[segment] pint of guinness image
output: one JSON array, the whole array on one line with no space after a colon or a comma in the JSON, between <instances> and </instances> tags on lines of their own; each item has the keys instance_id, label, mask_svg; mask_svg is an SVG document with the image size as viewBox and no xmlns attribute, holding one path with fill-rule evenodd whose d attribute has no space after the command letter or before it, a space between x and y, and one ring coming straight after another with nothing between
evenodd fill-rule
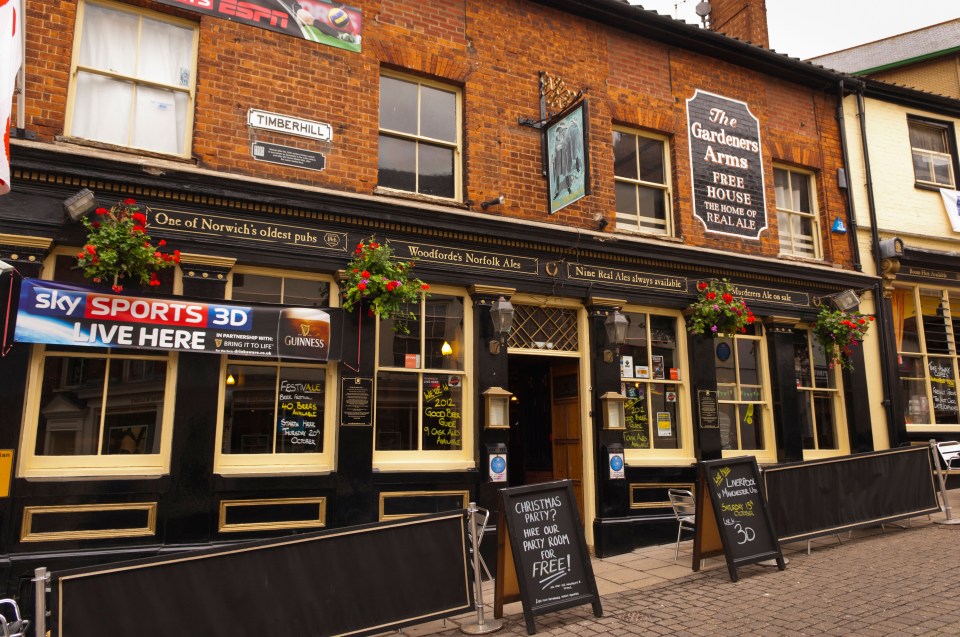
<instances>
[{"instance_id":1,"label":"pint of guinness image","mask_svg":"<svg viewBox=\"0 0 960 637\"><path fill-rule=\"evenodd\" d=\"M279 317L277 344L277 355L281 357L321 360L327 360L329 351L330 327L330 315L323 311L313 308L285 308L281 313Z\"/></svg>"}]
</instances>

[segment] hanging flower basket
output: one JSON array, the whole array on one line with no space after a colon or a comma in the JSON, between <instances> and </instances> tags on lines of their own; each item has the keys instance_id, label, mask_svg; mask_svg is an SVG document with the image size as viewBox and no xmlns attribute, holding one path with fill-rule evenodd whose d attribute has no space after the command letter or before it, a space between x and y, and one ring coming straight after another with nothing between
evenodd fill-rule
<instances>
[{"instance_id":1,"label":"hanging flower basket","mask_svg":"<svg viewBox=\"0 0 960 637\"><path fill-rule=\"evenodd\" d=\"M416 316L405 306L412 303L418 303L422 295L428 294L429 285L409 275L414 265L413 261L396 260L388 242L379 243L374 236L368 240L359 242L347 267L347 276L344 288L343 309L351 311L359 304L367 308L369 315L394 320L393 326L394 332L409 333L407 322Z\"/></svg>"},{"instance_id":2,"label":"hanging flower basket","mask_svg":"<svg viewBox=\"0 0 960 637\"><path fill-rule=\"evenodd\" d=\"M114 292L121 293L125 284L159 286L158 271L164 268L171 267L180 262L180 252L164 253L159 250L167 244L161 239L155 247L147 233L149 209L128 198L109 209L98 208L93 219L84 217L81 221L87 230L87 242L77 256L77 267L82 268L84 276L96 283L109 284Z\"/></svg>"},{"instance_id":3,"label":"hanging flower basket","mask_svg":"<svg viewBox=\"0 0 960 637\"><path fill-rule=\"evenodd\" d=\"M863 340L871 324L874 320L873 316L855 312L847 312L839 310L832 310L824 304L821 309L814 327L814 335L824 352L831 368L838 364L844 369L853 369L850 357Z\"/></svg>"},{"instance_id":4,"label":"hanging flower basket","mask_svg":"<svg viewBox=\"0 0 960 637\"><path fill-rule=\"evenodd\" d=\"M732 286L727 279L697 283L698 299L690 307L687 313L688 330L691 334L706 336L730 335L738 333L745 333L747 326L755 322L755 317L745 302L734 295Z\"/></svg>"}]
</instances>

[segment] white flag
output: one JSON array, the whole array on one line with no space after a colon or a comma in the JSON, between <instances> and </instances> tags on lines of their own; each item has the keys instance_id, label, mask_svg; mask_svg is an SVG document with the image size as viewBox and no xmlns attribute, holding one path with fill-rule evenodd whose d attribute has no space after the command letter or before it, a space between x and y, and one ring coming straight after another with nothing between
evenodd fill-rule
<instances>
[{"instance_id":1,"label":"white flag","mask_svg":"<svg viewBox=\"0 0 960 637\"><path fill-rule=\"evenodd\" d=\"M10 151L9 147L10 131L10 120L16 77L22 62L22 23L21 0L0 0L0 126L3 132L3 143L0 147L0 195L10 191Z\"/></svg>"},{"instance_id":2,"label":"white flag","mask_svg":"<svg viewBox=\"0 0 960 637\"><path fill-rule=\"evenodd\" d=\"M960 211L957 210L960 206L960 191L941 188L940 192L942 196L946 212L954 231L960 233Z\"/></svg>"}]
</instances>

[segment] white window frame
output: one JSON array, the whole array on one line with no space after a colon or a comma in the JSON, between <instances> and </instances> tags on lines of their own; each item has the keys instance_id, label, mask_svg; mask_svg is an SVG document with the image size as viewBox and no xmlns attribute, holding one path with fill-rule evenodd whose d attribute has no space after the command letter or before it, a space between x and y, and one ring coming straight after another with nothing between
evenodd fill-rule
<instances>
[{"instance_id":1,"label":"white window frame","mask_svg":"<svg viewBox=\"0 0 960 637\"><path fill-rule=\"evenodd\" d=\"M688 466L695 455L694 447L689 384L692 371L688 364L687 344L685 320L681 312L639 305L627 305L622 308L623 313L638 313L646 314L647 360L643 362L633 361L634 369L639 365L646 365L650 371L650 377L645 379L621 375L621 384L642 383L649 385L661 384L673 386L677 394L677 421L674 425L678 432L680 444L677 448L656 448L654 444L656 423L653 414L648 414L648 426L651 444L649 449L624 448L625 462L631 466ZM679 364L679 379L674 381L669 379L668 374L662 379L653 379L651 324L649 320L651 316L671 318L675 321L676 357Z\"/></svg>"},{"instance_id":2,"label":"white window frame","mask_svg":"<svg viewBox=\"0 0 960 637\"><path fill-rule=\"evenodd\" d=\"M178 366L178 353L151 352L141 355L125 353L119 354L92 348L78 347L48 351L46 345L34 344L32 348L27 377L27 389L25 393L17 476L28 479L102 477L155 477L169 473ZM161 428L159 454L126 454L106 455L100 454L57 456L36 454L43 372L46 358L67 357L80 359L139 360L167 360L163 408L159 418ZM70 257L78 252L76 248L58 247L44 260L42 278L51 281L55 270L55 261L58 256ZM178 270L174 283L174 293L180 295L182 286ZM101 430L98 450L102 444L105 410L100 410ZM109 395L109 389L104 394L104 401Z\"/></svg>"},{"instance_id":3,"label":"white window frame","mask_svg":"<svg viewBox=\"0 0 960 637\"><path fill-rule=\"evenodd\" d=\"M634 187L635 198L639 199L639 191L641 187L658 189L664 192L664 217L661 230L641 224L643 220L649 225L652 221L646 217L642 217L639 212L639 201L637 201L637 216L633 223L621 223L621 215L626 219L630 213L621 213L615 210L617 231L639 232L667 236L673 236L672 194L671 183L672 170L669 151L670 141L668 137L619 126L613 126L613 132L633 136L636 140L637 173L638 179L617 176L614 169L614 182L629 184ZM645 181L638 177L641 173L640 167L639 138L645 138L661 143L664 175L664 183Z\"/></svg>"},{"instance_id":4,"label":"white window frame","mask_svg":"<svg viewBox=\"0 0 960 637\"><path fill-rule=\"evenodd\" d=\"M80 72L132 83L135 91L137 86L142 86L187 95L186 119L184 127L183 152L178 154L137 147L131 144L119 145L119 148L139 150L158 154L190 158L192 151L193 126L196 95L196 82L198 70L199 23L174 17L170 15L107 0L80 0L77 9L69 83L65 125L65 134L69 137L73 135L74 110L77 93L77 77ZM191 55L192 65L188 87L157 82L120 74L109 69L100 69L79 64L79 60L83 34L83 23L86 5L95 5L112 10L125 12L139 16L140 24L146 18L193 30L193 42ZM134 97L131 106L131 112L127 127L127 138L130 139L133 133L133 112L136 102ZM113 147L110 143L91 140L91 142ZM138 38L138 54L141 46Z\"/></svg>"},{"instance_id":5,"label":"white window frame","mask_svg":"<svg viewBox=\"0 0 960 637\"><path fill-rule=\"evenodd\" d=\"M737 448L722 450L722 457L737 457L745 454L754 455L759 463L776 463L776 442L771 401L772 401L772 388L769 370L766 337L762 327L755 324L755 329L759 331L759 335L725 335L733 341L731 354L734 358L736 379L733 385L736 397L732 400L720 398L720 388L730 384L718 382L718 404L758 405L763 419L762 430L764 445L762 449L744 449L740 447L739 438ZM743 340L756 341L760 347L756 354L759 368L758 373L761 385L743 385L740 381L739 349L736 343ZM759 387L761 391L761 399L757 401L744 401L739 398L739 389ZM736 425L739 433L739 421Z\"/></svg>"},{"instance_id":6,"label":"white window frame","mask_svg":"<svg viewBox=\"0 0 960 637\"><path fill-rule=\"evenodd\" d=\"M417 85L418 90L417 118L420 122L420 87L426 86L454 94L456 99L456 139L454 143L444 140L395 130L382 127L378 121L378 147L380 137L385 136L416 142L418 149L421 142L453 150L454 157L453 176L454 181L453 188L454 194L452 198L420 193L418 167L413 168L417 183L416 190L410 191L381 186L377 189L387 192L413 194L443 202L454 201L462 201L462 154L463 142L462 123L463 97L461 89L453 85L401 73L382 68L379 77L387 77ZM385 99L381 93L379 99Z\"/></svg>"},{"instance_id":7,"label":"white window frame","mask_svg":"<svg viewBox=\"0 0 960 637\"><path fill-rule=\"evenodd\" d=\"M812 431L816 447L803 449L804 460L812 460L850 454L849 438L844 405L842 376L839 366L835 365L827 371L833 380L833 387L821 387L816 384L816 377L812 356L810 362L811 380L814 386L805 386L800 384L798 378L797 392L802 400L804 400L811 415ZM837 449L821 449L817 440L817 424L816 420L815 399L817 395L825 395L831 398L833 409L835 432L837 444ZM800 328L796 331L802 332L806 339L808 354L812 354L817 346L812 329Z\"/></svg>"},{"instance_id":8,"label":"white window frame","mask_svg":"<svg viewBox=\"0 0 960 637\"><path fill-rule=\"evenodd\" d=\"M908 116L908 142L911 148L911 164L917 156L924 158L930 166L930 174L935 176L936 172L933 168L931 159L935 157L946 158L950 173L950 182L940 182L920 179L917 175L914 167L915 183L936 188L943 188L954 189L956 185L956 176L954 170L955 158L954 154L956 150L953 145L949 130L949 124L945 122L937 122ZM909 140L910 129L915 126L935 130L942 135L948 152L944 153L925 149L915 148Z\"/></svg>"},{"instance_id":9,"label":"white window frame","mask_svg":"<svg viewBox=\"0 0 960 637\"><path fill-rule=\"evenodd\" d=\"M792 201L789 207L783 205L778 201L776 207L777 213L786 215L788 222L786 226L778 221L780 254L811 259L822 259L821 233L819 219L817 198L816 175L812 172L791 167L774 165L775 178L774 183L776 183L776 171L784 171L788 177L788 192L792 193L793 175L798 174L803 175L808 178L808 198L810 205L810 211L796 210L792 208ZM798 239L803 239L804 235L795 236L792 222L795 217L810 219L812 227L812 233L810 240L813 252L797 250ZM784 241L785 235L789 240L790 249L786 249L788 243Z\"/></svg>"},{"instance_id":10,"label":"white window frame","mask_svg":"<svg viewBox=\"0 0 960 637\"><path fill-rule=\"evenodd\" d=\"M312 363L301 361L258 360L250 358L233 358L222 355L220 368L214 462L213 472L220 475L245 475L326 474L335 470L336 449L336 415L339 409L337 388L339 381L338 367L335 362ZM263 454L226 453L222 452L227 384L227 369L230 364L278 369L283 368L323 368L325 372L323 433L323 451L315 453L278 453L274 450ZM250 266L236 266L228 277L226 300L233 301L233 275L238 274L250 274L281 279L281 295L286 279L310 280L326 283L330 286L330 307L339 306L339 289L334 279L327 275ZM274 401L275 421L279 392L277 388Z\"/></svg>"},{"instance_id":11,"label":"white window frame","mask_svg":"<svg viewBox=\"0 0 960 637\"><path fill-rule=\"evenodd\" d=\"M431 287L430 294L456 296L463 302L463 369L457 370L426 368L422 367L415 369L391 366L380 366L380 335L383 329L391 329L378 320L377 331L375 369L375 379L379 377L380 372L407 373L420 379L425 375L458 375L462 376L463 396L461 428L462 449L456 450L377 450L376 445L376 401L377 389L374 390L374 431L373 466L376 471L413 471L466 470L476 468L474 439L476 434L473 381L474 383L473 304L471 298L464 289L438 285ZM420 320L421 361L423 360L426 322ZM418 407L418 419L422 412Z\"/></svg>"}]
</instances>

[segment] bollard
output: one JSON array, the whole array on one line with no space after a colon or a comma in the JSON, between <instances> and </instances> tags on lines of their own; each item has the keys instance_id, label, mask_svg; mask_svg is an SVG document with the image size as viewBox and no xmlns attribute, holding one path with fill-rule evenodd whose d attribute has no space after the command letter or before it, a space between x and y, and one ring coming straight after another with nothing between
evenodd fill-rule
<instances>
[{"instance_id":1,"label":"bollard","mask_svg":"<svg viewBox=\"0 0 960 637\"><path fill-rule=\"evenodd\" d=\"M933 454L939 483L940 490L943 500L943 507L946 518L945 520L937 520L934 522L938 524L953 525L960 524L960 518L952 518L952 509L950 505L940 460L940 453L935 439L930 439L931 450Z\"/></svg>"},{"instance_id":2,"label":"bollard","mask_svg":"<svg viewBox=\"0 0 960 637\"><path fill-rule=\"evenodd\" d=\"M42 636L46 636L46 621L47 617L46 604L47 585L49 580L49 575L45 567L35 568L35 577L33 578L35 599L34 611L34 635Z\"/></svg>"},{"instance_id":3,"label":"bollard","mask_svg":"<svg viewBox=\"0 0 960 637\"><path fill-rule=\"evenodd\" d=\"M475 502L470 502L467 510L470 517L471 539L473 554L473 564L475 595L475 604L477 611L477 622L463 624L460 629L462 633L475 635L491 633L500 630L503 626L502 620L494 619L487 621L484 615L484 607L482 595L482 587L477 520L478 508Z\"/></svg>"}]
</instances>

